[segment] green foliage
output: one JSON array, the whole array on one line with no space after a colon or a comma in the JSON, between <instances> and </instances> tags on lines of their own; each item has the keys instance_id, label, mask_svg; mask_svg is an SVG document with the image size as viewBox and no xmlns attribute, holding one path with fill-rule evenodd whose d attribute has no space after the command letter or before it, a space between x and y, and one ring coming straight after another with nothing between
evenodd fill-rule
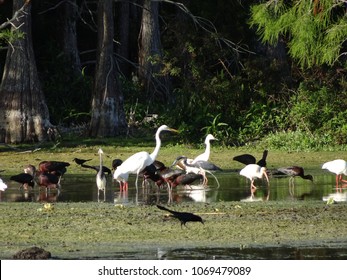
<instances>
[{"instance_id":1,"label":"green foliage","mask_svg":"<svg viewBox=\"0 0 347 280\"><path fill-rule=\"evenodd\" d=\"M345 11L344 1L336 2L329 0L311 1L309 0L295 1L288 5L288 1L280 0L278 1L270 1L252 6L250 23L251 27L257 27L257 31L263 41L275 45L278 41L280 37L286 38L289 48L289 54L296 59L301 67L309 67L326 64L332 65L339 60L347 34Z\"/></svg>"},{"instance_id":2,"label":"green foliage","mask_svg":"<svg viewBox=\"0 0 347 280\"><path fill-rule=\"evenodd\" d=\"M238 132L238 143L242 145L251 142L257 141L261 139L266 135L274 132L278 130L283 123L282 119L284 114L283 111L279 110L272 104L267 105L259 103L253 103L249 109L246 114L240 115L239 123L241 124L240 128Z\"/></svg>"},{"instance_id":3,"label":"green foliage","mask_svg":"<svg viewBox=\"0 0 347 280\"><path fill-rule=\"evenodd\" d=\"M228 124L223 122L220 122L221 114L222 113L220 113L215 116L208 114L209 115L207 116L212 118L212 121L210 121L209 125L202 128L202 131L205 131L205 135L210 134L211 134L218 139L224 139L229 136L228 135L227 128Z\"/></svg>"},{"instance_id":4,"label":"green foliage","mask_svg":"<svg viewBox=\"0 0 347 280\"><path fill-rule=\"evenodd\" d=\"M299 130L294 131L285 131L273 133L268 134L267 136L263 138L259 145L267 147L269 149L286 151L290 152L307 151L311 151L326 150L330 147L333 147L335 143L330 137L318 134L314 134Z\"/></svg>"},{"instance_id":5,"label":"green foliage","mask_svg":"<svg viewBox=\"0 0 347 280\"><path fill-rule=\"evenodd\" d=\"M301 85L296 94L291 97L290 102L290 111L288 119L291 129L305 131L308 133L318 133L330 137L335 144L347 144L346 130L346 126L345 122L347 114L347 108L346 103L339 101L347 99L346 92L342 92L338 93L325 87L313 90L308 89L306 85Z\"/></svg>"},{"instance_id":6,"label":"green foliage","mask_svg":"<svg viewBox=\"0 0 347 280\"><path fill-rule=\"evenodd\" d=\"M8 29L5 29L0 31L0 49L3 44L10 44L15 41L15 40L20 39L24 37L24 33L20 31L16 31L14 32Z\"/></svg>"}]
</instances>

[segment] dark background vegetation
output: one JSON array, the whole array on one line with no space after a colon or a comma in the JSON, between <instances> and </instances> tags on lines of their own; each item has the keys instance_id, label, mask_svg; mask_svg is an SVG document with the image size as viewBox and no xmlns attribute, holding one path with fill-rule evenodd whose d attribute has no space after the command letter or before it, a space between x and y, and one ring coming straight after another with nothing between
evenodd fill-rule
<instances>
[{"instance_id":1,"label":"dark background vegetation","mask_svg":"<svg viewBox=\"0 0 347 280\"><path fill-rule=\"evenodd\" d=\"M154 127L166 123L173 127L187 131L184 141L200 142L207 133L212 133L225 145L245 145L261 140L265 145L280 148L288 144L299 145L303 148L319 148L328 145L339 145L347 143L347 100L346 63L345 59L331 66L326 65L303 68L290 58L285 42L280 41L275 47L262 43L254 28L250 26L250 7L260 1L200 0L182 1L194 16L199 17L196 23L190 15L178 22L175 14L178 8L169 3L161 2L160 9L161 38L164 51L164 65L172 80L172 100L168 101L144 94L144 89L136 82L138 24L139 18L130 18L131 32L130 56L128 72L121 73L122 88L125 100L124 104L129 126L135 128L147 126ZM78 43L84 74L82 78L65 80L71 70L61 56L60 41L59 10L54 8L58 1L39 0L32 2L32 24L34 49L39 73L49 110L52 124L70 128L86 126L90 119L90 110L92 83L94 71L97 33L95 26L97 1L78 1L79 5L88 7L81 10L78 26ZM0 6L0 22L12 16L12 1L4 1ZM7 49L3 48L0 52L0 70L2 74ZM119 11L116 4L114 10L115 18L115 29L117 34L117 19ZM144 122L145 117L155 114L159 116L148 122ZM119 63L124 62L114 49ZM141 5L136 8L141 17ZM217 33L208 32L213 26Z\"/></svg>"}]
</instances>

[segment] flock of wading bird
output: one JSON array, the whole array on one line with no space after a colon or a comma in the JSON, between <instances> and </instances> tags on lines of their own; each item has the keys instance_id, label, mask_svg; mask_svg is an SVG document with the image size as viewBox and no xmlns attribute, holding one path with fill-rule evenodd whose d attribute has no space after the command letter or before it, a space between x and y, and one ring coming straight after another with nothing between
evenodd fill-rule
<instances>
[{"instance_id":1,"label":"flock of wading bird","mask_svg":"<svg viewBox=\"0 0 347 280\"><path fill-rule=\"evenodd\" d=\"M103 193L104 201L107 182L106 175L113 174L113 179L118 182L121 191L127 191L129 175L134 173L136 177L135 185L138 190L138 179L140 175L143 179L142 185L147 184L152 180L157 187L167 186L170 191L175 187L179 185L190 185L197 181L202 182L202 185L206 186L208 182L206 173L212 174L219 185L218 181L212 172L223 170L209 161L211 145L210 140L217 140L212 134L207 135L204 143L206 147L204 152L193 159L182 156L177 157L170 167L165 166L162 162L156 160L161 146L161 142L160 135L162 131L167 131L176 132L178 131L165 125L161 125L157 130L155 137L156 145L152 153L144 151L136 153L131 156L124 161L117 159L113 160L112 165L112 170L103 165L103 153L102 149L98 149L99 159L99 166L92 166L85 163L91 159L83 160L85 159L74 158L73 161L82 167L92 169L96 171L96 185L98 189L98 202L100 193ZM35 186L43 187L46 191L52 188L60 189L60 183L61 177L65 174L70 163L59 161L42 161L38 166L38 170L34 165L29 165L24 168L24 172L10 177L10 179L21 184L20 188L26 190ZM253 182L257 179L262 179L265 177L269 188L269 174L274 175L290 176L289 184L293 186L295 177L300 177L308 180L313 181L313 176L304 174L304 169L299 166L291 166L282 168L269 172L266 168L266 160L268 153L266 149L261 159L257 162L255 157L249 154L243 154L235 157L232 159L246 165L245 167L241 169L239 174L250 180L251 198L257 188ZM340 182L347 183L347 181L342 179L342 174L347 175L347 162L341 159L337 159L323 164L322 168L336 174L336 188ZM6 191L7 185L0 178L0 191ZM161 206L157 206L162 210L169 211L174 216L179 214ZM193 219L200 221L200 219L186 214L182 216L189 217L189 221ZM182 226L187 221L183 218L179 218Z\"/></svg>"}]
</instances>

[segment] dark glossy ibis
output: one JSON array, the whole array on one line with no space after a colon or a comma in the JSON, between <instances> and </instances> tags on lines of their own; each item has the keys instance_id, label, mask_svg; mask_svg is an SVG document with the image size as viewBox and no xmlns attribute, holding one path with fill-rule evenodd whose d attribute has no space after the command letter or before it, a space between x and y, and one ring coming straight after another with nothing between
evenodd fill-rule
<instances>
[{"instance_id":1,"label":"dark glossy ibis","mask_svg":"<svg viewBox=\"0 0 347 280\"><path fill-rule=\"evenodd\" d=\"M48 173L56 175L59 179L59 184L60 182L60 180L67 170L67 167L70 166L70 163L61 161L44 161L40 162L38 167L38 171L42 173Z\"/></svg>"},{"instance_id":2,"label":"dark glossy ibis","mask_svg":"<svg viewBox=\"0 0 347 280\"><path fill-rule=\"evenodd\" d=\"M199 180L203 180L203 176L202 174L188 173L183 173L185 174L181 174L171 180L170 178L169 183L172 188L177 186L180 185L187 186L185 185L190 185L196 181Z\"/></svg>"},{"instance_id":3,"label":"dark glossy ibis","mask_svg":"<svg viewBox=\"0 0 347 280\"><path fill-rule=\"evenodd\" d=\"M296 177L300 177L306 180L314 181L313 180L313 176L308 174L307 176L306 174L305 176L303 167L297 166L289 166L291 167L286 167L278 168L277 170L285 175L290 176L292 181Z\"/></svg>"},{"instance_id":4,"label":"dark glossy ibis","mask_svg":"<svg viewBox=\"0 0 347 280\"><path fill-rule=\"evenodd\" d=\"M266 159L268 155L268 150L264 150L263 153L262 158L257 162L256 163L256 158L252 155L248 154L244 154L240 155L234 157L233 160L237 161L246 165L251 164L256 164L262 167L266 167Z\"/></svg>"},{"instance_id":5,"label":"dark glossy ibis","mask_svg":"<svg viewBox=\"0 0 347 280\"><path fill-rule=\"evenodd\" d=\"M112 170L115 171L118 167L119 166L124 162L120 159L114 159L112 162Z\"/></svg>"},{"instance_id":6,"label":"dark glossy ibis","mask_svg":"<svg viewBox=\"0 0 347 280\"><path fill-rule=\"evenodd\" d=\"M35 184L33 175L26 173L19 173L21 174L14 175L10 177L10 180L17 182L21 184L20 189L25 189L26 191L29 187L33 188Z\"/></svg>"}]
</instances>

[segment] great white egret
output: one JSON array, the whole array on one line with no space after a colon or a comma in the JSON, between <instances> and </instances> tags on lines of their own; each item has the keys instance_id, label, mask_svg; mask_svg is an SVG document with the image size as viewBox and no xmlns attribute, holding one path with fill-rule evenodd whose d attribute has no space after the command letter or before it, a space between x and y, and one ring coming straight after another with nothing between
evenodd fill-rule
<instances>
[{"instance_id":1,"label":"great white egret","mask_svg":"<svg viewBox=\"0 0 347 280\"><path fill-rule=\"evenodd\" d=\"M212 134L208 134L206 137L204 142L206 146L205 151L204 153L199 155L193 159L192 163L194 163L198 161L208 161L209 159L211 146L210 141L213 140L217 140Z\"/></svg>"},{"instance_id":2,"label":"great white egret","mask_svg":"<svg viewBox=\"0 0 347 280\"><path fill-rule=\"evenodd\" d=\"M266 167L266 159L268 154L268 150L264 150L263 153L262 158L257 162L256 163L256 158L252 155L248 154L244 154L240 155L234 157L233 160L237 161L246 165L251 164L257 164L262 167Z\"/></svg>"},{"instance_id":3,"label":"great white egret","mask_svg":"<svg viewBox=\"0 0 347 280\"><path fill-rule=\"evenodd\" d=\"M262 167L257 164L248 164L240 171L240 175L241 175L247 178L251 181L251 189L256 189L256 187L254 184L254 180L258 178L261 179L265 176L269 187L269 180L268 176L266 172L266 168L264 167Z\"/></svg>"},{"instance_id":4,"label":"great white egret","mask_svg":"<svg viewBox=\"0 0 347 280\"><path fill-rule=\"evenodd\" d=\"M129 174L136 174L136 181L135 183L137 189L138 185L138 177L141 171L147 166L154 162L159 152L161 145L160 133L163 131L167 131L178 132L178 131L165 125L161 125L157 130L155 136L156 144L155 148L151 154L145 151L139 152L131 156L127 159L119 166L117 168L114 173L113 178L119 182L122 189L126 189L128 186L128 182Z\"/></svg>"},{"instance_id":5,"label":"great white egret","mask_svg":"<svg viewBox=\"0 0 347 280\"><path fill-rule=\"evenodd\" d=\"M102 159L103 152L101 148L98 151L99 156L100 164L98 172L96 176L96 183L98 190L98 202L101 190L103 192L104 200L105 202L106 198L106 187L107 181L105 173L103 171L103 157Z\"/></svg>"},{"instance_id":6,"label":"great white egret","mask_svg":"<svg viewBox=\"0 0 347 280\"><path fill-rule=\"evenodd\" d=\"M322 165L322 169L326 169L331 172L336 174L336 187L337 187L339 182L342 182L347 183L347 181L342 179L342 174L347 175L347 163L345 160L339 159L338 159L331 161L327 162Z\"/></svg>"}]
</instances>

